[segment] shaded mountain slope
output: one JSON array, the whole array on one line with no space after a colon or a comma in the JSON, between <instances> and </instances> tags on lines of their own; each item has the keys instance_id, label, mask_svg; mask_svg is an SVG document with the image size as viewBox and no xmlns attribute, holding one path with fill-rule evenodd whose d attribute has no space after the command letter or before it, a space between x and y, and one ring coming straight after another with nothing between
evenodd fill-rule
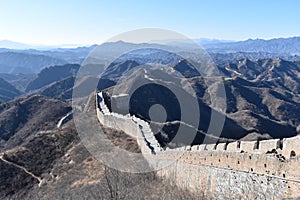
<instances>
[{"instance_id":1,"label":"shaded mountain slope","mask_svg":"<svg viewBox=\"0 0 300 200\"><path fill-rule=\"evenodd\" d=\"M298 62L292 62L279 59L256 59L254 60L244 59L225 65L218 66L225 76L221 77L224 83L226 94L226 100L227 104L225 125L220 138L237 139L241 139L245 138L249 139L248 134L255 135L252 139L267 138L279 138L295 136L297 132L296 128L300 122L299 114L300 110L299 85L300 66ZM118 89L110 88L107 92L106 101L110 107L112 91L117 91L124 92L131 88L136 90L136 94L132 93L130 97L130 113L137 115L149 121L149 110L152 105L159 104L163 106L167 112L167 122L181 121L180 106L172 99L177 99L169 93L164 91L162 87L147 85L147 88L135 88L135 83L154 82L159 85L168 85L170 81L160 73L148 68L139 69L138 64L131 67L135 61L122 62L122 67L118 64L111 66L112 72L108 70L105 72L113 74L114 79L118 80L122 76L126 75L126 81L120 81L117 86ZM211 106L211 94L219 92L221 84L216 83L206 86L205 77L198 76L195 72L190 76L188 72L192 70L188 62L181 61L174 66L169 66L182 74L187 74L185 77L187 82L191 83L196 93L200 109L201 120L198 127L200 134L198 138L200 143L208 128L212 111ZM164 128L166 132L159 136L169 142L172 137L172 135L178 128L178 123L169 124ZM179 87L186 88L183 80L176 83ZM128 67L135 70L130 74L126 73ZM121 109L115 111L125 114ZM188 96L183 99L189 100ZM186 120L184 123L190 124Z\"/></svg>"},{"instance_id":2,"label":"shaded mountain slope","mask_svg":"<svg viewBox=\"0 0 300 200\"><path fill-rule=\"evenodd\" d=\"M18 90L16 88L6 81L4 79L0 78L0 102L5 102L13 99L21 94L22 93Z\"/></svg>"},{"instance_id":3,"label":"shaded mountain slope","mask_svg":"<svg viewBox=\"0 0 300 200\"><path fill-rule=\"evenodd\" d=\"M44 69L39 73L35 79L30 82L26 88L26 90L27 92L33 90L41 88L47 85L57 81L61 80L70 76L75 76L80 66L77 64L68 64L66 65L58 66L54 66Z\"/></svg>"},{"instance_id":4,"label":"shaded mountain slope","mask_svg":"<svg viewBox=\"0 0 300 200\"><path fill-rule=\"evenodd\" d=\"M10 83L12 85L17 89L21 91L21 92L25 92L26 87L28 84L35 76L34 74L24 74L20 73L14 74L4 73L0 73L0 78L2 78L6 81Z\"/></svg>"},{"instance_id":5,"label":"shaded mountain slope","mask_svg":"<svg viewBox=\"0 0 300 200\"><path fill-rule=\"evenodd\" d=\"M57 100L47 98L39 95L18 99L7 103L0 104L0 134L1 144L2 148L11 148L16 146L22 143L28 137L35 132L55 128L57 123L59 119L69 112L71 108L67 103Z\"/></svg>"},{"instance_id":6,"label":"shaded mountain slope","mask_svg":"<svg viewBox=\"0 0 300 200\"><path fill-rule=\"evenodd\" d=\"M300 68L300 62L296 62L287 61L280 59L264 59L260 60L256 59L254 60L245 59L236 61L224 66L220 66L219 69L226 75L232 77L239 77L249 81L257 83L256 87L260 86L274 88L280 88L298 94L300 93L300 84L299 80Z\"/></svg>"},{"instance_id":7,"label":"shaded mountain slope","mask_svg":"<svg viewBox=\"0 0 300 200\"><path fill-rule=\"evenodd\" d=\"M121 172L109 168L100 162L94 159L80 141L73 122L69 121L61 129L52 129L51 127L46 131L30 131L31 135L20 145L3 152L0 155L0 164L1 168L0 175L0 199L64 199L68 198L77 199L110 199L112 191L117 198L134 199L144 196L153 199L159 199L163 195L164 199L173 199L194 198L191 194L176 187L164 182L153 173L148 173L136 174ZM139 152L138 146L134 139L124 134L110 129L104 128L105 133L112 142L120 147L133 152ZM91 106L90 112L95 112L94 108L95 96L92 96L91 102L87 102L87 106ZM38 130L37 124L33 124L33 129ZM92 120L98 122L96 118L86 120Z\"/></svg>"},{"instance_id":8,"label":"shaded mountain slope","mask_svg":"<svg viewBox=\"0 0 300 200\"><path fill-rule=\"evenodd\" d=\"M105 100L110 109L117 113L127 114L129 113L140 117L147 121L154 120L150 118L149 111L152 106L159 104L165 109L166 115L165 124L160 124L160 128L156 128L164 132L156 132L156 136L160 143L164 146L176 136L174 135L178 130L179 122L181 121L186 130L187 135L189 131L195 133L186 139L195 138L195 141L178 141L171 145L181 145L193 143L193 144L202 143L205 136L211 137L210 142L216 142L219 138L238 139L244 137L249 132L222 113L208 106L201 98L195 99L183 89L185 85L177 85L162 79L156 79L157 77L153 76L149 70L138 70L130 76L123 82L115 86L105 90ZM224 116L225 120L225 125L221 133L209 133L212 135L207 135L208 128L212 112L216 115ZM129 102L129 110L122 109L117 102L121 102L122 100L122 96L117 96L119 91L129 94L131 94ZM201 120L195 124L194 121L194 116L195 110L189 110L193 108L187 105L194 101L198 103ZM182 102L179 101L173 91L178 91L181 95ZM185 112L189 113L189 116L182 118L181 110L185 108ZM142 83L146 83L134 91L135 83ZM173 88L171 90L167 88ZM114 96L113 101L112 96Z\"/></svg>"},{"instance_id":9,"label":"shaded mountain slope","mask_svg":"<svg viewBox=\"0 0 300 200\"><path fill-rule=\"evenodd\" d=\"M52 98L67 99L71 99L72 97L72 89L74 85L75 77L71 76L62 80L54 82L54 83L48 85L41 89L41 90L39 93L45 96Z\"/></svg>"},{"instance_id":10,"label":"shaded mountain slope","mask_svg":"<svg viewBox=\"0 0 300 200\"><path fill-rule=\"evenodd\" d=\"M72 99L73 89L74 87L77 91L81 91L84 93L81 95L89 94L92 92L90 88L91 88L90 85L96 85L94 84L98 82L97 89L100 90L107 88L111 86L115 85L115 82L111 80L107 79L100 79L92 77L85 77L79 80L78 78L76 86L75 83L75 77L71 76L64 79L50 84L42 88L38 92L38 93L51 98L57 98L61 99L68 100ZM96 88L93 89L96 90Z\"/></svg>"}]
</instances>

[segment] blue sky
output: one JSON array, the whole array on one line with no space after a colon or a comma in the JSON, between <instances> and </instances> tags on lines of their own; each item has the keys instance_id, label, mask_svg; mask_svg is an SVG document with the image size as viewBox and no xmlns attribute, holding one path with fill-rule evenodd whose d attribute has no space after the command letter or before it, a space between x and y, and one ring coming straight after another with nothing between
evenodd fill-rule
<instances>
[{"instance_id":1,"label":"blue sky","mask_svg":"<svg viewBox=\"0 0 300 200\"><path fill-rule=\"evenodd\" d=\"M244 40L250 38L259 38L268 39L276 37L300 36L300 1L296 0L146 0L70 0L0 0L0 41L4 39L33 44L45 44L49 45L62 44L86 44L101 43L113 36L122 32L142 28L161 28L173 30L192 38L213 38L229 40Z\"/></svg>"}]
</instances>

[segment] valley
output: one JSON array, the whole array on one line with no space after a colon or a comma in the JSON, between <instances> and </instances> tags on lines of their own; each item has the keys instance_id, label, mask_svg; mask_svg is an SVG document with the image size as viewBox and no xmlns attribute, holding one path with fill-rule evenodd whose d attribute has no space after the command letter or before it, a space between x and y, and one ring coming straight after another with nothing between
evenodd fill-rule
<instances>
[{"instance_id":1,"label":"valley","mask_svg":"<svg viewBox=\"0 0 300 200\"><path fill-rule=\"evenodd\" d=\"M35 50L0 49L0 199L115 199L139 199L141 195L150 199L185 199L242 197L235 193L245 190L250 197L261 199L299 198L298 181L299 155L297 143L300 131L300 79L300 61L297 46L300 39L296 37L266 41L259 40L205 45L209 61L215 68L213 69L192 52L184 52L187 48L186 44L138 44L121 41L71 49ZM102 159L112 160L121 156L119 167L128 162L122 152L137 155L136 163L128 169L139 169L141 173L131 173L110 168ZM163 163L176 163L156 171L152 171L155 155ZM93 54L93 50L101 55L100 59L86 56ZM124 51L128 52L109 63L111 58ZM200 64L201 70L191 61L196 59ZM88 147L95 148L99 154L95 155ZM108 118L103 121L99 120L100 114ZM134 132L140 129L138 140ZM125 127L133 123L129 132ZM277 48L277 42L285 48ZM102 141L93 141L93 136ZM109 144L119 149L114 150ZM100 103L103 107L98 111ZM222 126L220 130L215 124ZM129 158L134 160L135 156Z\"/></svg>"}]
</instances>

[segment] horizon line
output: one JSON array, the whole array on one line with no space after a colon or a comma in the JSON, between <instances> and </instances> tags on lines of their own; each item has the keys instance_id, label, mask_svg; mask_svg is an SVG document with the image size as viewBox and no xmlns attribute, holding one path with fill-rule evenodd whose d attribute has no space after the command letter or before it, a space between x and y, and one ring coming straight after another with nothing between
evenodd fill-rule
<instances>
[{"instance_id":1,"label":"horizon line","mask_svg":"<svg viewBox=\"0 0 300 200\"><path fill-rule=\"evenodd\" d=\"M41 50L46 49L68 49L72 48L89 47L96 45L101 45L107 43L112 43L121 42L119 41L126 43L134 43L126 41L122 40L116 41L111 42L107 41L100 43L79 44L73 43L75 44L41 44L33 43L21 42L13 40L5 39L0 39L0 42L9 42L13 43L10 45L23 45L28 47L20 48L16 48L16 50L22 50L37 49ZM249 38L241 40L219 39L221 38L205 38L207 37L200 38L196 38L190 39L196 42L200 42L196 40L218 41L222 43L227 43L242 42L250 40L261 40L268 41L276 39L283 39L300 38L300 36L289 36L287 37L276 37L265 39L267 38L258 38L260 37L254 38ZM157 43L157 40L156 42L152 41L144 42L145 43ZM6 47L4 46L0 46L0 48L1 48L14 49L12 48ZM169 42L176 41L176 39L170 39ZM161 42L165 41L169 41L167 40L161 40Z\"/></svg>"}]
</instances>

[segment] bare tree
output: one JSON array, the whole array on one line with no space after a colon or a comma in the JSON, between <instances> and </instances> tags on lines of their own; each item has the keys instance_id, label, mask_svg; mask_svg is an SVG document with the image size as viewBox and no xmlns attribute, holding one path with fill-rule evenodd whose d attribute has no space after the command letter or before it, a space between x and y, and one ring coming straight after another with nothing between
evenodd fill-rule
<instances>
[{"instance_id":1,"label":"bare tree","mask_svg":"<svg viewBox=\"0 0 300 200\"><path fill-rule=\"evenodd\" d=\"M127 197L128 193L128 187L129 187L131 183L130 179L131 179L130 175L128 173L124 173L120 172L117 170L109 168L106 166L105 165L104 172L104 179L106 183L106 189L109 194L109 197L114 200L117 200L124 199Z\"/></svg>"}]
</instances>

